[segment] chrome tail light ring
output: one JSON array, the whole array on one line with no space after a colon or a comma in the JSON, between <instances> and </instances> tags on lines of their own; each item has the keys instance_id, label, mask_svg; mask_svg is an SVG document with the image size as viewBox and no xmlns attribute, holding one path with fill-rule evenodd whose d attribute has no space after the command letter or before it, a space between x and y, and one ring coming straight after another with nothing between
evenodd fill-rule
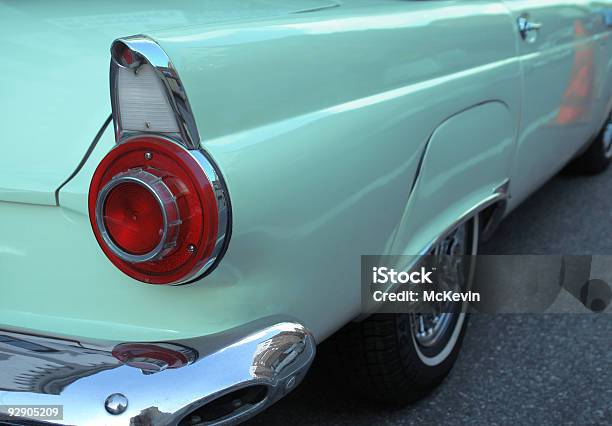
<instances>
[{"instance_id":1,"label":"chrome tail light ring","mask_svg":"<svg viewBox=\"0 0 612 426\"><path fill-rule=\"evenodd\" d=\"M174 196L161 177L142 169L132 169L114 176L100 191L96 202L95 219L101 236L110 249L122 260L133 263L139 263L157 260L161 258L175 246L178 233L181 222L179 210ZM125 183L133 183L144 187L156 200L162 214L163 224L160 241L154 249L147 253L140 255L129 253L119 247L113 240L109 234L104 216L104 210L107 199L112 190Z\"/></svg>"}]
</instances>

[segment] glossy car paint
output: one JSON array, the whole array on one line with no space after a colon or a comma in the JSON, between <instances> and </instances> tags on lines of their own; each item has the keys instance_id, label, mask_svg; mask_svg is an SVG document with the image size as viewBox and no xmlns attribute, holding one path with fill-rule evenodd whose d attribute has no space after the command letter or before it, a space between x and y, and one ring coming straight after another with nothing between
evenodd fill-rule
<instances>
[{"instance_id":1,"label":"glossy car paint","mask_svg":"<svg viewBox=\"0 0 612 426\"><path fill-rule=\"evenodd\" d=\"M509 1L507 4L515 18L528 12L530 21L542 24L542 29L533 43L519 42L520 63L524 77L522 87L524 99L521 115L521 129L517 144L517 154L514 163L512 188L515 195L510 202L511 208L515 206L567 163L578 149L600 129L610 101L609 91L612 81L610 30L604 25L603 3L595 3L585 0L568 2L532 1Z\"/></svg>"},{"instance_id":2,"label":"glossy car paint","mask_svg":"<svg viewBox=\"0 0 612 426\"><path fill-rule=\"evenodd\" d=\"M502 1L380 1L352 0L335 7L294 14L276 12L244 19L197 22L161 30L127 30L116 37L144 32L158 42L171 57L185 85L196 118L204 149L216 160L227 182L233 206L233 234L226 257L212 274L194 285L171 287L143 285L123 275L104 256L91 233L87 211L87 192L94 168L115 143L109 126L79 173L60 190L60 208L0 202L0 258L1 284L0 323L5 327L36 330L45 333L118 340L163 340L213 334L269 315L289 315L298 319L321 340L359 314L359 267L361 254L416 254L463 213L490 195L509 178L511 195L521 200L532 186L512 186L516 179L544 179L540 169L522 168L521 154L530 145L529 131L554 108L550 100L529 116L527 89L543 84L542 72L524 73L526 63L547 55L526 52L516 30L515 13ZM579 42L599 46L598 64L610 64L609 28L590 25L599 29ZM570 38L557 44L550 38L556 57L570 58L576 49ZM58 175L69 176L89 142L79 142L80 153L56 168ZM609 1L581 5L575 19L588 21L596 8L612 7ZM598 119L603 120L608 101L591 101L592 132ZM575 140L559 144L559 157L570 158L579 147ZM545 173L553 174L562 160L537 159ZM553 88L562 87L570 74L548 75L547 83ZM593 71L603 79L599 93L610 93L609 72ZM52 203L25 192L19 201ZM107 67L109 40L98 61ZM62 181L58 180L39 193L50 195ZM294 2L296 6L313 7L315 2ZM109 108L107 92L98 102ZM19 189L1 170L0 178ZM20 147L20 156L32 148ZM570 64L558 59L559 68ZM99 124L107 117L100 111Z\"/></svg>"},{"instance_id":3,"label":"glossy car paint","mask_svg":"<svg viewBox=\"0 0 612 426\"><path fill-rule=\"evenodd\" d=\"M113 40L122 36L148 32L154 29L208 24L213 22L260 18L324 7L334 3L327 0L209 0L205 1L185 0L176 3L156 0L141 2L110 1L96 2L67 1L55 2L26 2L1 0L0 8L0 48L3 53L2 67L5 78L0 80L0 108L3 124L2 145L3 153L0 157L0 200L54 205L56 201L54 192L76 168L103 122L111 112L108 86L109 48Z\"/></svg>"}]
</instances>

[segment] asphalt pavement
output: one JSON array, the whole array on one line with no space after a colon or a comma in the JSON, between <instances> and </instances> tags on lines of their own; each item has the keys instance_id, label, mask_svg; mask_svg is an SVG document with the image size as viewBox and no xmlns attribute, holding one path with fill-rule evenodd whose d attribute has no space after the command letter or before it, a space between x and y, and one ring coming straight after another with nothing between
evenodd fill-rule
<instances>
[{"instance_id":1,"label":"asphalt pavement","mask_svg":"<svg viewBox=\"0 0 612 426\"><path fill-rule=\"evenodd\" d=\"M393 410L356 399L345 392L327 377L324 369L315 362L305 381L286 398L252 420L250 425L444 425L449 424L504 425L612 424L612 313L592 314L503 314L472 314L461 353L454 368L441 386L419 402L405 408ZM612 254L612 169L599 176L558 175L534 194L505 219L491 241L481 248L481 254Z\"/></svg>"}]
</instances>

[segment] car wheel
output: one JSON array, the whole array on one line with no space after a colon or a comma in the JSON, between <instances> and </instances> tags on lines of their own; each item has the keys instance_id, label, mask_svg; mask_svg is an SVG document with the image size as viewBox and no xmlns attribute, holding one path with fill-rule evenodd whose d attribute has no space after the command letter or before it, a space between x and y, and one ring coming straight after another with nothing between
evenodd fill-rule
<instances>
[{"instance_id":1,"label":"car wheel","mask_svg":"<svg viewBox=\"0 0 612 426\"><path fill-rule=\"evenodd\" d=\"M591 174L601 173L607 169L612 159L612 113L603 128L598 135L585 152L575 159L571 166L571 170L577 171L582 173Z\"/></svg>"},{"instance_id":2,"label":"car wheel","mask_svg":"<svg viewBox=\"0 0 612 426\"><path fill-rule=\"evenodd\" d=\"M442 381L451 369L457 357L467 325L466 305L461 302L447 302L436 307L435 313L421 314L375 314L362 321L349 324L335 335L326 349L334 354L335 370L340 370L340 378L349 388L372 400L395 405L401 405L412 402L421 397ZM469 287L474 263L472 257L458 255L476 254L478 238L478 220L474 219L461 225L434 248L430 254L439 254L451 259L464 259L456 278L465 281L459 284L464 290Z\"/></svg>"}]
</instances>

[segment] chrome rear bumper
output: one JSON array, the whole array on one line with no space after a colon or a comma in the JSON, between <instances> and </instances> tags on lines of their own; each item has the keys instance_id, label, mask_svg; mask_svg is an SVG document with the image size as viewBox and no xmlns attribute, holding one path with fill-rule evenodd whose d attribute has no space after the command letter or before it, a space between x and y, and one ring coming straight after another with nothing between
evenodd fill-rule
<instances>
[{"instance_id":1,"label":"chrome rear bumper","mask_svg":"<svg viewBox=\"0 0 612 426\"><path fill-rule=\"evenodd\" d=\"M314 338L306 328L296 322L273 322L271 326L246 326L218 335L173 342L134 344L130 343L86 343L0 331L0 422L14 422L43 419L25 416L19 419L8 415L10 406L62 406L62 419L46 419L44 424L93 425L177 425L238 423L258 413L288 393L302 380L314 357L316 348Z\"/></svg>"}]
</instances>

